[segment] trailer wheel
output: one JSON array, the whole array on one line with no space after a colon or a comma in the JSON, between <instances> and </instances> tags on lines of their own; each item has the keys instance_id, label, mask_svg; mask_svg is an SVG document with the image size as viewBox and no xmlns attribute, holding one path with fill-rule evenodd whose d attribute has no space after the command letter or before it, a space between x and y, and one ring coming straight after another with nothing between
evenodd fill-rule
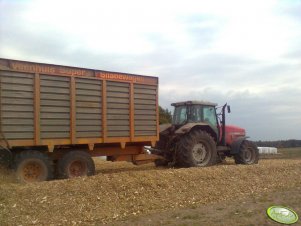
<instances>
[{"instance_id":1,"label":"trailer wheel","mask_svg":"<svg viewBox=\"0 0 301 226\"><path fill-rule=\"evenodd\" d=\"M212 137L207 133L203 131L194 130L187 134L186 134L181 138L176 147L176 165L182 167L206 166L212 165L216 163L217 155L216 146L214 141Z\"/></svg>"},{"instance_id":2,"label":"trailer wheel","mask_svg":"<svg viewBox=\"0 0 301 226\"><path fill-rule=\"evenodd\" d=\"M22 183L38 182L43 181L49 180L53 178L53 167L52 162L47 154L37 151L31 150L33 151L23 151L16 155L15 160L15 166L17 179Z\"/></svg>"},{"instance_id":3,"label":"trailer wheel","mask_svg":"<svg viewBox=\"0 0 301 226\"><path fill-rule=\"evenodd\" d=\"M57 165L58 176L63 179L78 177L85 176L89 176L94 175L95 171L95 165L93 160L89 154L87 152L83 151L69 151L69 152L65 154L62 158L58 160Z\"/></svg>"},{"instance_id":4,"label":"trailer wheel","mask_svg":"<svg viewBox=\"0 0 301 226\"><path fill-rule=\"evenodd\" d=\"M259 159L259 154L258 149L254 143L250 141L246 140L244 140L240 147L239 153L238 153L234 155L235 163L238 164L257 164Z\"/></svg>"}]
</instances>

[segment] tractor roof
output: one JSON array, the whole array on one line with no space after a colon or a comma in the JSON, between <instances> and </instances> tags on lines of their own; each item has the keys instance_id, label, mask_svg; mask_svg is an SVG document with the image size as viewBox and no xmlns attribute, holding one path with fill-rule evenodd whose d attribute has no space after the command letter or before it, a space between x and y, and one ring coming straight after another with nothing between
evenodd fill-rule
<instances>
[{"instance_id":1,"label":"tractor roof","mask_svg":"<svg viewBox=\"0 0 301 226\"><path fill-rule=\"evenodd\" d=\"M217 106L217 104L215 103L210 102L206 101L186 101L182 102L172 103L171 106L176 106L191 105L198 105L213 106Z\"/></svg>"}]
</instances>

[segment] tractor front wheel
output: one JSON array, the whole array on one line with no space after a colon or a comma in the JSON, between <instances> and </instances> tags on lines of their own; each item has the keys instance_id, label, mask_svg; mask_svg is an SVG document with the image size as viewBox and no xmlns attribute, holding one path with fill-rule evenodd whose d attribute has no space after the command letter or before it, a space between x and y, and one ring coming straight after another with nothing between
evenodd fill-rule
<instances>
[{"instance_id":1,"label":"tractor front wheel","mask_svg":"<svg viewBox=\"0 0 301 226\"><path fill-rule=\"evenodd\" d=\"M216 163L217 155L216 147L215 143L213 139L209 134L204 131L194 130L189 133L184 135L179 141L176 147L176 165L182 167L206 166L212 165Z\"/></svg>"},{"instance_id":2,"label":"tractor front wheel","mask_svg":"<svg viewBox=\"0 0 301 226\"><path fill-rule=\"evenodd\" d=\"M235 163L238 164L244 164L248 165L253 164L257 164L259 159L259 154L258 149L254 143L250 141L246 140L244 140L240 147L239 153L238 153L234 155Z\"/></svg>"}]
</instances>

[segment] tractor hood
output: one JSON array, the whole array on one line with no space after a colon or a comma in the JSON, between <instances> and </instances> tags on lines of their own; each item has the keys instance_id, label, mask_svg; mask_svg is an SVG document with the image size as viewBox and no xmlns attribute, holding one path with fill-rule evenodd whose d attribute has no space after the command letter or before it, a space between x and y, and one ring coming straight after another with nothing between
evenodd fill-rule
<instances>
[{"instance_id":1,"label":"tractor hood","mask_svg":"<svg viewBox=\"0 0 301 226\"><path fill-rule=\"evenodd\" d=\"M159 127L160 133L165 131L171 127L173 125L171 124L163 124L159 125Z\"/></svg>"},{"instance_id":2,"label":"tractor hood","mask_svg":"<svg viewBox=\"0 0 301 226\"><path fill-rule=\"evenodd\" d=\"M236 139L240 137L244 137L246 136L246 132L245 129L242 128L237 126L231 125L226 125L225 128L225 135L226 143L227 145L231 145ZM222 130L220 127L220 131L222 134Z\"/></svg>"}]
</instances>

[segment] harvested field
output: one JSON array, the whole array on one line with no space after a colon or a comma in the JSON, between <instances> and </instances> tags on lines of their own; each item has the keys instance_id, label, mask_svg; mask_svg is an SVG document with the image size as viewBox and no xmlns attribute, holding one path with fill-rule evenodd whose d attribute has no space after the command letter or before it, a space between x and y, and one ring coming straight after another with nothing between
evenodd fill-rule
<instances>
[{"instance_id":1,"label":"harvested field","mask_svg":"<svg viewBox=\"0 0 301 226\"><path fill-rule=\"evenodd\" d=\"M153 164L138 166L123 162L115 163L106 162L101 160L96 160L98 174L92 177L67 180L61 180L23 185L15 183L11 176L1 176L0 189L0 218L3 225L27 225L31 224L44 225L73 225L78 224L91 225L115 222L128 219L136 216L140 217L149 214L155 214L162 211L169 211L188 208L197 208L203 205L221 202L226 202L270 192L301 187L301 159L291 159L287 160L281 159L261 160L258 165L236 165L231 160L223 164L206 168L173 169L161 168L155 168Z\"/></svg>"}]
</instances>

